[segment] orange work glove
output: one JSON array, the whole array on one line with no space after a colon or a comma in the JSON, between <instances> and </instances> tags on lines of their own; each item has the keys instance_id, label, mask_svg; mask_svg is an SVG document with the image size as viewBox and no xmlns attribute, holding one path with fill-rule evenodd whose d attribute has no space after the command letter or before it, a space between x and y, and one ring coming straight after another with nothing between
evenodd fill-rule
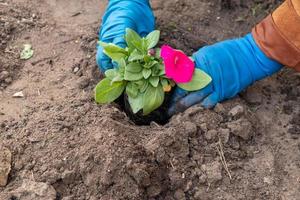
<instances>
[{"instance_id":1,"label":"orange work glove","mask_svg":"<svg viewBox=\"0 0 300 200\"><path fill-rule=\"evenodd\" d=\"M273 59L287 66L294 68L298 71L300 71L300 0L286 0L282 5L260 23L253 28L252 34L257 44L268 57Z\"/></svg>"}]
</instances>

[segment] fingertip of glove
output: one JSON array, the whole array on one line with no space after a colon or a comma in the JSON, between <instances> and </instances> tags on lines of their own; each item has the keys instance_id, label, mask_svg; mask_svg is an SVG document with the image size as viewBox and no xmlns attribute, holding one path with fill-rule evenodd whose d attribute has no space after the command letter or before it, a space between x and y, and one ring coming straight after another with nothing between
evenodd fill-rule
<instances>
[{"instance_id":1,"label":"fingertip of glove","mask_svg":"<svg viewBox=\"0 0 300 200\"><path fill-rule=\"evenodd\" d=\"M102 73L103 72L104 72L109 69L113 68L113 66L111 62L111 59L105 55L101 49L99 47L98 51L97 49L96 62L98 66Z\"/></svg>"},{"instance_id":2,"label":"fingertip of glove","mask_svg":"<svg viewBox=\"0 0 300 200\"><path fill-rule=\"evenodd\" d=\"M172 117L175 113L175 105L171 105L169 109L167 111L167 115L168 117Z\"/></svg>"},{"instance_id":3,"label":"fingertip of glove","mask_svg":"<svg viewBox=\"0 0 300 200\"><path fill-rule=\"evenodd\" d=\"M175 104L178 105L178 109L180 109L180 111L186 110L188 108L194 105L199 103L209 95L213 92L212 87L209 85L201 90L190 93ZM177 107L176 108L177 110Z\"/></svg>"},{"instance_id":4,"label":"fingertip of glove","mask_svg":"<svg viewBox=\"0 0 300 200\"><path fill-rule=\"evenodd\" d=\"M188 94L188 92L178 87L176 87L171 98L170 102L170 106L167 112L167 115L170 117L177 113L176 105L179 100L184 97Z\"/></svg>"},{"instance_id":5,"label":"fingertip of glove","mask_svg":"<svg viewBox=\"0 0 300 200\"><path fill-rule=\"evenodd\" d=\"M108 59L102 59L97 56L96 61L98 66L102 73L103 71L103 74L106 70L114 68L113 67L113 66L110 60Z\"/></svg>"},{"instance_id":6,"label":"fingertip of glove","mask_svg":"<svg viewBox=\"0 0 300 200\"><path fill-rule=\"evenodd\" d=\"M174 103L178 101L180 99L186 96L188 93L187 91L181 88L177 87L176 87L172 96L171 102Z\"/></svg>"},{"instance_id":7,"label":"fingertip of glove","mask_svg":"<svg viewBox=\"0 0 300 200\"><path fill-rule=\"evenodd\" d=\"M210 109L208 108L213 108L218 102L219 101L218 94L215 92L211 94L207 97L201 102L201 106L203 106L205 108Z\"/></svg>"},{"instance_id":8,"label":"fingertip of glove","mask_svg":"<svg viewBox=\"0 0 300 200\"><path fill-rule=\"evenodd\" d=\"M106 70L114 68L113 67L113 66L110 61L104 61L100 62L100 65L98 65L102 73L103 71L103 74Z\"/></svg>"},{"instance_id":9,"label":"fingertip of glove","mask_svg":"<svg viewBox=\"0 0 300 200\"><path fill-rule=\"evenodd\" d=\"M122 48L126 48L127 45L126 44L124 37L116 37L113 41L114 44Z\"/></svg>"}]
</instances>

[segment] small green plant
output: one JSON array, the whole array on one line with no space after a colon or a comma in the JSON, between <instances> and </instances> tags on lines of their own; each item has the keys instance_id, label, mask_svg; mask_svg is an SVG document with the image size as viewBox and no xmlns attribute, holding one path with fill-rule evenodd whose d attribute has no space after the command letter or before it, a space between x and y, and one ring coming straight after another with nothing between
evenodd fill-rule
<instances>
[{"instance_id":1,"label":"small green plant","mask_svg":"<svg viewBox=\"0 0 300 200\"><path fill-rule=\"evenodd\" d=\"M104 53L114 61L117 67L110 69L105 72L105 78L98 83L95 89L95 99L97 103L104 104L112 102L122 95L124 91L128 97L128 101L133 112L136 113L142 110L144 115L147 115L158 108L163 104L165 97L165 92L170 92L175 85L189 91L193 91L201 89L211 82L211 78L201 70L195 69L194 62L182 52L165 45L161 48L155 48L160 38L160 31L156 30L147 35L146 37L142 38L134 31L130 29L126 29L125 41L128 47L124 49L111 43L105 43L100 41L99 43L103 48Z\"/></svg>"},{"instance_id":2,"label":"small green plant","mask_svg":"<svg viewBox=\"0 0 300 200\"><path fill-rule=\"evenodd\" d=\"M24 44L24 46L23 50L22 50L20 55L20 59L25 60L26 60L30 59L33 55L34 51L32 50L32 46L29 44Z\"/></svg>"}]
</instances>

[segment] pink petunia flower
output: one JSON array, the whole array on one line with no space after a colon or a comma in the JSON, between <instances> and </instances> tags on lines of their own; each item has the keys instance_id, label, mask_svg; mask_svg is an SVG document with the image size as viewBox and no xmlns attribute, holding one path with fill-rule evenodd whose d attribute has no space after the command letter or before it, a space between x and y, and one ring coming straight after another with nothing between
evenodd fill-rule
<instances>
[{"instance_id":1,"label":"pink petunia flower","mask_svg":"<svg viewBox=\"0 0 300 200\"><path fill-rule=\"evenodd\" d=\"M195 69L195 65L193 61L186 55L181 51L177 50L174 49L167 45L163 45L161 49L161 56L164 62L165 68L165 72L167 77L174 80L177 83L186 83L190 81L191 81Z\"/></svg>"}]
</instances>

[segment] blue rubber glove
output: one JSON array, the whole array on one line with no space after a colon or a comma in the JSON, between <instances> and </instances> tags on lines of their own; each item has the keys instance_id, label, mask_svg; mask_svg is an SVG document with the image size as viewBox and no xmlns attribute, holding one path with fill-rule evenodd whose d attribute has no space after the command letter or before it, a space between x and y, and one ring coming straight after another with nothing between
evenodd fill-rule
<instances>
[{"instance_id":1,"label":"blue rubber glove","mask_svg":"<svg viewBox=\"0 0 300 200\"><path fill-rule=\"evenodd\" d=\"M99 39L103 42L109 43L113 43L125 49L126 45L124 38L126 28L130 28L134 30L142 36L146 36L149 33L154 30L155 26L155 21L153 13L150 5L148 0L110 0L102 20L102 24L101 29L99 35ZM102 72L103 72L114 67L112 62L103 52L103 48L98 45L97 50L96 60L99 67Z\"/></svg>"},{"instance_id":2,"label":"blue rubber glove","mask_svg":"<svg viewBox=\"0 0 300 200\"><path fill-rule=\"evenodd\" d=\"M168 113L170 116L178 112L182 112L189 107L199 103L206 108L212 108L219 102L235 97L240 92L245 89L256 81L257 81L273 74L282 68L283 65L267 57L260 49L253 38L252 34L247 34L245 37L237 39L224 41L213 45L204 47L193 55L197 68L201 69L211 76L213 80L208 86L201 90L190 93L179 88L176 88L172 97L171 104Z\"/></svg>"}]
</instances>

